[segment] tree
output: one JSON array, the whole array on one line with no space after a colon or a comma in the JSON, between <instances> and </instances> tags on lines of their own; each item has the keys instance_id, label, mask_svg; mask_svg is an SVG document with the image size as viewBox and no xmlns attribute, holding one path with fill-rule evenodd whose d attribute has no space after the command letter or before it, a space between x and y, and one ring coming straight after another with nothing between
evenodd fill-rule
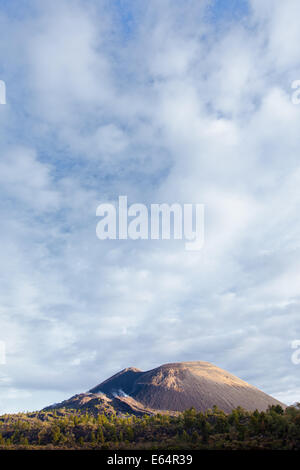
<instances>
[{"instance_id":1,"label":"tree","mask_svg":"<svg viewBox=\"0 0 300 470\"><path fill-rule=\"evenodd\" d=\"M184 425L187 430L195 425L197 413L195 408L193 407L189 409L184 411L183 415L184 419Z\"/></svg>"},{"instance_id":2,"label":"tree","mask_svg":"<svg viewBox=\"0 0 300 470\"><path fill-rule=\"evenodd\" d=\"M103 432L102 427L99 427L97 431L97 441L101 443L102 445L105 441L105 440Z\"/></svg>"},{"instance_id":3,"label":"tree","mask_svg":"<svg viewBox=\"0 0 300 470\"><path fill-rule=\"evenodd\" d=\"M52 429L52 442L55 444L59 442L61 435L60 428L58 426L54 426Z\"/></svg>"}]
</instances>

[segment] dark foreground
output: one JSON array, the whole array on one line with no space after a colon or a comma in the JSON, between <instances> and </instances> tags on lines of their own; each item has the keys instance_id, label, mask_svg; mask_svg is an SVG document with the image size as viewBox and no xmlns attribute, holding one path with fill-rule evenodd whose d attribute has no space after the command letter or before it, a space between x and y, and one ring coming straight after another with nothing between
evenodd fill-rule
<instances>
[{"instance_id":1,"label":"dark foreground","mask_svg":"<svg viewBox=\"0 0 300 470\"><path fill-rule=\"evenodd\" d=\"M63 409L10 415L4 415L0 417L0 450L28 449L37 450L73 449L102 450L181 450L300 450L300 409L296 407L290 407L284 410L279 406L273 406L265 412L248 412L240 408L235 409L228 415L215 407L204 414L191 409L177 416L161 415L139 417L127 415L119 416L112 414L108 415L103 413L98 415Z\"/></svg>"}]
</instances>

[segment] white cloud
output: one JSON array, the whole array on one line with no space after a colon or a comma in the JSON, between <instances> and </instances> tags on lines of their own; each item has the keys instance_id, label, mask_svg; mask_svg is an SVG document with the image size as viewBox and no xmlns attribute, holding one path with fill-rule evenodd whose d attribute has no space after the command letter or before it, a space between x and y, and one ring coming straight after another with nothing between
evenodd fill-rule
<instances>
[{"instance_id":1,"label":"white cloud","mask_svg":"<svg viewBox=\"0 0 300 470\"><path fill-rule=\"evenodd\" d=\"M299 253L299 131L300 107L292 105L288 91L298 60L294 19L289 33L283 31L297 9L296 2L252 2L252 13L245 23L233 22L220 29L207 22L204 2L151 2L145 9L133 4L133 30L121 31L122 26L107 3L53 2L41 5L31 2L35 13L21 25L12 16L2 20L5 36L1 54L7 59L8 95L11 104L6 118L0 159L1 204L0 339L7 342L8 360L2 371L9 380L9 391L1 397L4 410L43 406L88 388L125 366L150 368L164 362L187 360L210 360L282 399L294 396L299 388L298 369L291 363L290 341L299 337L298 317ZM100 242L95 235L97 220L94 214L99 201L116 200L119 194L127 194L130 202L197 202L206 204L206 241L203 251L193 254L185 252L183 242ZM15 53L20 46L22 57Z\"/></svg>"},{"instance_id":2,"label":"white cloud","mask_svg":"<svg viewBox=\"0 0 300 470\"><path fill-rule=\"evenodd\" d=\"M5 196L16 200L26 208L48 211L58 206L59 194L52 186L50 170L49 165L39 162L35 151L31 149L19 147L12 147L2 155L0 163L0 178L1 188Z\"/></svg>"}]
</instances>

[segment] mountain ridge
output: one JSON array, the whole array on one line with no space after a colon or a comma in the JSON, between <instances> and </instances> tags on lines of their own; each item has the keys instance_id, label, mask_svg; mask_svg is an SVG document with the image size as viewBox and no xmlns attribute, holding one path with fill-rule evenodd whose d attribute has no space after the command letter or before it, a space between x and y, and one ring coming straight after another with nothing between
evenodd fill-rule
<instances>
[{"instance_id":1,"label":"mountain ridge","mask_svg":"<svg viewBox=\"0 0 300 470\"><path fill-rule=\"evenodd\" d=\"M54 406L56 407L63 406L79 408L94 408L95 412L99 411L116 412L122 414L126 408L128 413L136 414L177 413L193 407L198 411L205 411L215 406L228 413L239 406L249 411L265 411L269 406L278 405L285 408L284 404L250 384L228 372L208 362L200 361L188 361L190 362L168 363L146 371L142 371L135 367L129 367L120 371L83 394L76 395L70 399Z\"/></svg>"}]
</instances>

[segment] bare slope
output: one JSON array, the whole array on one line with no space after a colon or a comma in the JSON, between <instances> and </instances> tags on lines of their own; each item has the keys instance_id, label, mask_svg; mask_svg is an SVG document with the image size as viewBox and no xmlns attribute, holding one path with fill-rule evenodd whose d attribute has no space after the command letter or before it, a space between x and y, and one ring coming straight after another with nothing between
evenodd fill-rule
<instances>
[{"instance_id":1,"label":"bare slope","mask_svg":"<svg viewBox=\"0 0 300 470\"><path fill-rule=\"evenodd\" d=\"M65 409L85 411L96 415L100 413L103 413L107 415L115 414L119 415L123 415L127 413L136 415L137 416L144 416L145 414L152 415L156 414L158 411L145 406L130 397L116 396L111 396L100 393L95 394L91 393L80 393L62 402L44 408L44 411L48 411L56 409Z\"/></svg>"},{"instance_id":2,"label":"bare slope","mask_svg":"<svg viewBox=\"0 0 300 470\"><path fill-rule=\"evenodd\" d=\"M251 385L231 374L207 362L195 361L197 362L187 362L166 364L149 371L143 372L134 368L125 369L89 391L95 393L101 392L113 396L120 395L126 401L125 393L145 407L158 410L182 411L193 406L200 411L205 411L215 405L229 413L235 407L240 406L250 411L256 409L260 411L265 410L271 405L285 405Z\"/></svg>"}]
</instances>

